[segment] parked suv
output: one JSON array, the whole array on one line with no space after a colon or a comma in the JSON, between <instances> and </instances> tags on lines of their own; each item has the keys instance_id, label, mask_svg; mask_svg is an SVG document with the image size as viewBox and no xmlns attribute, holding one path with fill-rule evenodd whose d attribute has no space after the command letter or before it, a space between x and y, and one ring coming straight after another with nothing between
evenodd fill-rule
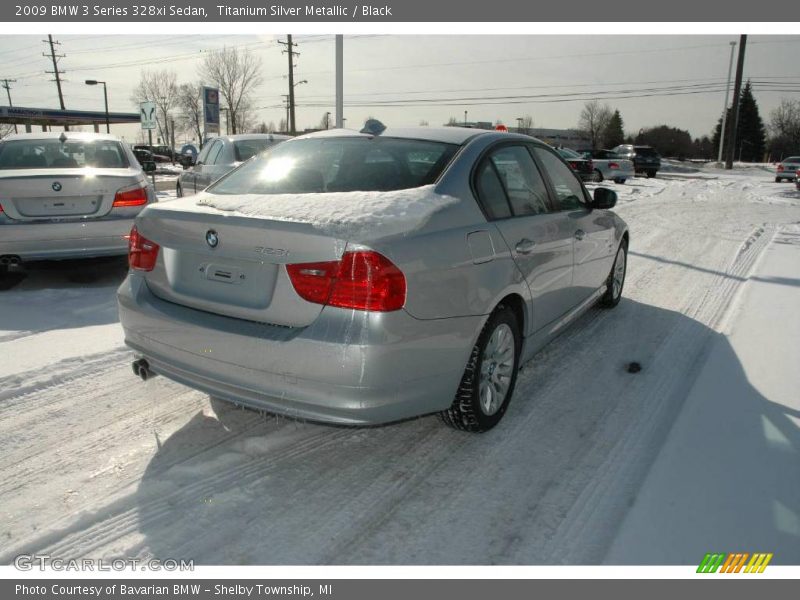
<instances>
[{"instance_id":1,"label":"parked suv","mask_svg":"<svg viewBox=\"0 0 800 600\"><path fill-rule=\"evenodd\" d=\"M657 172L661 167L661 160L660 156L656 150L649 146L624 144L616 147L611 151L621 157L631 160L634 165L634 169L636 173L644 173L648 178L652 178L656 176Z\"/></svg>"}]
</instances>

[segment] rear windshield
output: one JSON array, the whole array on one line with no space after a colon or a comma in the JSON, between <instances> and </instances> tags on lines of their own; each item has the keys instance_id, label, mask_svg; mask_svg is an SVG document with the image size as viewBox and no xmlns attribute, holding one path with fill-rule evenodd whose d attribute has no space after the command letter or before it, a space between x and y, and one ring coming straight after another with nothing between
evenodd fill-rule
<instances>
[{"instance_id":1,"label":"rear windshield","mask_svg":"<svg viewBox=\"0 0 800 600\"><path fill-rule=\"evenodd\" d=\"M558 148L557 151L562 157L567 158L585 158L577 152L567 148Z\"/></svg>"},{"instance_id":2,"label":"rear windshield","mask_svg":"<svg viewBox=\"0 0 800 600\"><path fill-rule=\"evenodd\" d=\"M794 156L792 157L787 158L782 162L789 163L800 163L800 156Z\"/></svg>"},{"instance_id":3,"label":"rear windshield","mask_svg":"<svg viewBox=\"0 0 800 600\"><path fill-rule=\"evenodd\" d=\"M459 146L437 142L377 137L336 137L303 139L279 144L270 151L243 165L210 187L207 191L217 194L262 194L370 191L388 191L420 187L435 182Z\"/></svg>"},{"instance_id":4,"label":"rear windshield","mask_svg":"<svg viewBox=\"0 0 800 600\"><path fill-rule=\"evenodd\" d=\"M69 139L63 142L57 138L49 139L11 140L0 143L0 169L62 169L90 167L103 168L124 168L129 165L120 143L112 140L93 140L89 141Z\"/></svg>"},{"instance_id":5,"label":"rear windshield","mask_svg":"<svg viewBox=\"0 0 800 600\"><path fill-rule=\"evenodd\" d=\"M658 157L658 154L655 149L648 147L635 147L635 151L637 155L641 156L652 157Z\"/></svg>"},{"instance_id":6,"label":"rear windshield","mask_svg":"<svg viewBox=\"0 0 800 600\"><path fill-rule=\"evenodd\" d=\"M277 143L266 138L261 139L240 140L234 142L234 146L235 160L239 162L243 162L248 160L261 152L271 145Z\"/></svg>"}]
</instances>

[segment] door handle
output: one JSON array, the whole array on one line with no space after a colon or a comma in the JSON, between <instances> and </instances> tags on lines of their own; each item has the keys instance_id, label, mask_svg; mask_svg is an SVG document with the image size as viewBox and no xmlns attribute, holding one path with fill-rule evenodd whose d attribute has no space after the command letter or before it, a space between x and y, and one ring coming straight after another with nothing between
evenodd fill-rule
<instances>
[{"instance_id":1,"label":"door handle","mask_svg":"<svg viewBox=\"0 0 800 600\"><path fill-rule=\"evenodd\" d=\"M518 254L529 254L533 251L536 244L535 242L526 238L524 238L516 244L515 249Z\"/></svg>"},{"instance_id":2,"label":"door handle","mask_svg":"<svg viewBox=\"0 0 800 600\"><path fill-rule=\"evenodd\" d=\"M578 229L574 234L575 239L579 241L583 240L585 236L585 231Z\"/></svg>"}]
</instances>

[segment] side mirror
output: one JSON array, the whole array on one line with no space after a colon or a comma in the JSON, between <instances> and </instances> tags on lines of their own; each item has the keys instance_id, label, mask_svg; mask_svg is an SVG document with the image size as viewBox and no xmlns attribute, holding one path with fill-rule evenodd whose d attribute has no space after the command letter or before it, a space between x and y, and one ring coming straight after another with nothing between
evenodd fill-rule
<instances>
[{"instance_id":1,"label":"side mirror","mask_svg":"<svg viewBox=\"0 0 800 600\"><path fill-rule=\"evenodd\" d=\"M593 200L591 204L591 208L596 209L610 209L614 207L617 201L618 197L616 192L608 188L599 187L594 190L593 196Z\"/></svg>"},{"instance_id":2,"label":"side mirror","mask_svg":"<svg viewBox=\"0 0 800 600\"><path fill-rule=\"evenodd\" d=\"M146 160L142 162L142 168L145 173L151 173L156 171L156 165L155 161L147 160Z\"/></svg>"}]
</instances>

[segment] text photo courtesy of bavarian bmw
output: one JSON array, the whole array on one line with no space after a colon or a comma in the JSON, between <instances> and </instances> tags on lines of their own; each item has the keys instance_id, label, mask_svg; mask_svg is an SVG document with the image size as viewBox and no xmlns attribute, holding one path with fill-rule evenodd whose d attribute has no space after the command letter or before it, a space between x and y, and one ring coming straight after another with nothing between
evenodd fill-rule
<instances>
[{"instance_id":1,"label":"text photo courtesy of bavarian bmw","mask_svg":"<svg viewBox=\"0 0 800 600\"><path fill-rule=\"evenodd\" d=\"M138 216L131 238L129 275L117 293L126 342L135 352L134 372L145 378L157 373L222 399L299 418L345 424L377 424L437 412L448 425L471 431L487 431L501 419L512 397L518 367L595 302L611 308L620 301L625 276L628 240L626 223L611 211L617 194L601 186L592 197L566 163L548 146L528 136L455 127L392 129L374 121L362 130L327 130L286 141L240 166L199 195L149 207Z\"/></svg>"}]
</instances>

